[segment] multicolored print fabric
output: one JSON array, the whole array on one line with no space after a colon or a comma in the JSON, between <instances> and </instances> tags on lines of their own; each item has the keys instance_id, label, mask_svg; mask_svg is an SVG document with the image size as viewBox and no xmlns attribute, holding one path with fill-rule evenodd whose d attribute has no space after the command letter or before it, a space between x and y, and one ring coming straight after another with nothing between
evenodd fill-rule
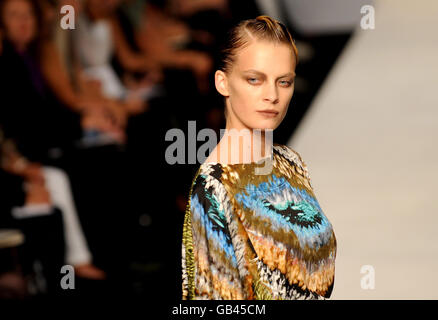
<instances>
[{"instance_id":1,"label":"multicolored print fabric","mask_svg":"<svg viewBox=\"0 0 438 320\"><path fill-rule=\"evenodd\" d=\"M336 248L336 238L331 224L323 212L314 194L306 165L296 151L284 145L273 144L272 173L265 175L254 175L256 166L264 167L264 162L256 162L235 164L205 163L201 165L193 181L184 220L182 251L182 296L184 300L191 299L262 300L325 299L330 297L334 283Z\"/></svg>"}]
</instances>

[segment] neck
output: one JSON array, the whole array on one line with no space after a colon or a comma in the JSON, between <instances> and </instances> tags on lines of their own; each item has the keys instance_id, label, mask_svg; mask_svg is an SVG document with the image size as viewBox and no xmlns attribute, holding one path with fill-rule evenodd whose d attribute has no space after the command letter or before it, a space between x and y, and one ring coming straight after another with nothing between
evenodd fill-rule
<instances>
[{"instance_id":1,"label":"neck","mask_svg":"<svg viewBox=\"0 0 438 320\"><path fill-rule=\"evenodd\" d=\"M217 158L217 162L234 163L240 163L257 162L262 159L272 156L272 131L257 129L250 129L246 128L238 129L227 125L224 133L216 149L216 153L212 155Z\"/></svg>"}]
</instances>

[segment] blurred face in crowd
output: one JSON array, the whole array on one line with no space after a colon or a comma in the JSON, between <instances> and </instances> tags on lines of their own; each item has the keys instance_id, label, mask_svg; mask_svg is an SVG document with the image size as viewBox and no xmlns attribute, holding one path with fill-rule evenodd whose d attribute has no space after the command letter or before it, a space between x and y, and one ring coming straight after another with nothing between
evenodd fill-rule
<instances>
[{"instance_id":1,"label":"blurred face in crowd","mask_svg":"<svg viewBox=\"0 0 438 320\"><path fill-rule=\"evenodd\" d=\"M24 50L29 43L35 38L37 31L37 21L31 4L26 0L7 0L4 5L1 19L2 18L5 29L5 35L15 46L18 49Z\"/></svg>"},{"instance_id":2,"label":"blurred face in crowd","mask_svg":"<svg viewBox=\"0 0 438 320\"><path fill-rule=\"evenodd\" d=\"M45 24L48 24L53 23L57 16L56 8L53 4L46 0L45 1L41 1L40 3L44 18Z\"/></svg>"},{"instance_id":3,"label":"blurred face in crowd","mask_svg":"<svg viewBox=\"0 0 438 320\"><path fill-rule=\"evenodd\" d=\"M113 12L117 7L120 4L121 0L86 0L85 4L91 14L96 18L100 18L105 17Z\"/></svg>"},{"instance_id":4,"label":"blurred face in crowd","mask_svg":"<svg viewBox=\"0 0 438 320\"><path fill-rule=\"evenodd\" d=\"M79 0L60 0L57 2L59 7L66 6L64 5L69 5L73 7L75 11L75 15L76 14L81 10L82 10L81 1Z\"/></svg>"},{"instance_id":5,"label":"blurred face in crowd","mask_svg":"<svg viewBox=\"0 0 438 320\"><path fill-rule=\"evenodd\" d=\"M60 16L57 13L61 12L61 8L65 6L69 6L73 7L74 11L75 18L77 18L83 11L83 1L79 0L58 0L57 2L56 0L56 5L54 10L55 12L55 18Z\"/></svg>"},{"instance_id":6,"label":"blurred face in crowd","mask_svg":"<svg viewBox=\"0 0 438 320\"><path fill-rule=\"evenodd\" d=\"M276 129L284 118L294 91L294 83L296 62L292 48L286 44L272 42L264 40L256 40L238 51L231 69L227 74L220 70L216 71L216 88L226 98L227 118L226 129ZM274 111L276 113L263 113L264 110Z\"/></svg>"}]
</instances>

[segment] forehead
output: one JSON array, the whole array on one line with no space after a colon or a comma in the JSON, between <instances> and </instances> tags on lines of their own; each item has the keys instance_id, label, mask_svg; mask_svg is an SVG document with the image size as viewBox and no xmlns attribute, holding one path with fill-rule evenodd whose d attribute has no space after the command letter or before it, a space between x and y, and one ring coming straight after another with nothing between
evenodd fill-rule
<instances>
[{"instance_id":1,"label":"forehead","mask_svg":"<svg viewBox=\"0 0 438 320\"><path fill-rule=\"evenodd\" d=\"M267 74L273 73L273 74L287 72L295 69L295 57L291 47L283 43L278 43L262 40L256 40L258 41L253 41L247 46L237 51L234 68L241 71L249 69L255 69L263 72Z\"/></svg>"},{"instance_id":2,"label":"forehead","mask_svg":"<svg viewBox=\"0 0 438 320\"><path fill-rule=\"evenodd\" d=\"M8 0L10 1L5 1L4 6L4 10L23 10L30 11L33 9L31 4L26 0Z\"/></svg>"}]
</instances>

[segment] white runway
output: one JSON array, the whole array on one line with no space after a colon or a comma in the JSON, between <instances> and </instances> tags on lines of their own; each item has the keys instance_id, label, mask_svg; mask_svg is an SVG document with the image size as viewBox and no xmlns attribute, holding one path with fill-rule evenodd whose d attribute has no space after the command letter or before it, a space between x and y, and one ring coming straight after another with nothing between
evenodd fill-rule
<instances>
[{"instance_id":1,"label":"white runway","mask_svg":"<svg viewBox=\"0 0 438 320\"><path fill-rule=\"evenodd\" d=\"M307 164L316 196L324 212L333 225L338 242L335 285L332 299L438 299L438 53L438 0L381 0L375 2L376 25L374 30L357 30L335 65L289 145L300 153ZM375 289L361 289L362 265L373 265L375 272Z\"/></svg>"}]
</instances>

